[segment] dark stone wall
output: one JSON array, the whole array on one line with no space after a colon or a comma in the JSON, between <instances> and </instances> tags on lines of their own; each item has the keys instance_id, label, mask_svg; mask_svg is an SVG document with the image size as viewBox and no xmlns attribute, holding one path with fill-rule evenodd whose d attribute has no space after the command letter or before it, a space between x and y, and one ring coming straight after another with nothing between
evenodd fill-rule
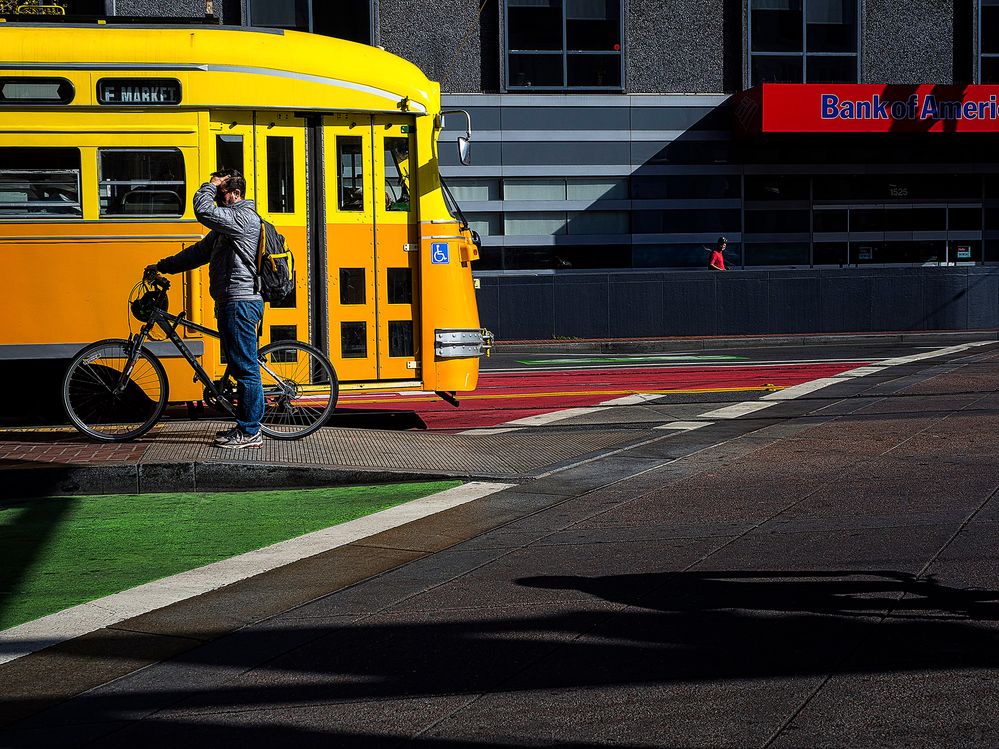
<instances>
[{"instance_id":1,"label":"dark stone wall","mask_svg":"<svg viewBox=\"0 0 999 749\"><path fill-rule=\"evenodd\" d=\"M974 54L972 49L957 50L955 46L955 32L962 40L966 9L960 0L908 0L902 3L895 0L866 0L863 6L865 17L862 44L862 78L863 82L894 84L952 83L963 76L964 70L963 53L970 57ZM959 64L955 71L955 56Z\"/></svg>"},{"instance_id":2,"label":"dark stone wall","mask_svg":"<svg viewBox=\"0 0 999 749\"><path fill-rule=\"evenodd\" d=\"M736 90L741 87L741 64L742 12L739 0L633 0L625 4L627 12L625 27L626 85L629 93L716 93Z\"/></svg>"},{"instance_id":3,"label":"dark stone wall","mask_svg":"<svg viewBox=\"0 0 999 749\"><path fill-rule=\"evenodd\" d=\"M498 2L488 2L480 18L478 0L455 0L446 3L432 2L428 0L380 0L378 7L379 44L387 50L416 64L432 80L439 81L446 92L476 92L484 90L495 90L496 64L498 53L495 23Z\"/></svg>"},{"instance_id":4,"label":"dark stone wall","mask_svg":"<svg viewBox=\"0 0 999 749\"><path fill-rule=\"evenodd\" d=\"M572 272L553 274L481 277L477 298L482 325L492 330L499 340L548 340L567 337L597 338L950 330L954 331L999 328L999 267L968 267L952 268L869 268L769 271L744 271Z\"/></svg>"}]
</instances>

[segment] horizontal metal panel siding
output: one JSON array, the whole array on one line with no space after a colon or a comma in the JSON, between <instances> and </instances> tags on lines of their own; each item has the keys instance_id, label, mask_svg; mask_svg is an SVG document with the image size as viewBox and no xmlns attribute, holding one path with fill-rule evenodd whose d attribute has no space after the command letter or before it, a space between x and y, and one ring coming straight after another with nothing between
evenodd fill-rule
<instances>
[{"instance_id":1,"label":"horizontal metal panel siding","mask_svg":"<svg viewBox=\"0 0 999 749\"><path fill-rule=\"evenodd\" d=\"M502 340L549 340L556 337L615 338L761 334L786 334L985 329L999 327L999 268L970 267L966 268L890 268L794 271L733 271L722 274L703 271L670 271L647 273L579 272L483 278L479 293L481 321Z\"/></svg>"},{"instance_id":2,"label":"horizontal metal panel siding","mask_svg":"<svg viewBox=\"0 0 999 749\"><path fill-rule=\"evenodd\" d=\"M446 178L505 176L504 168L537 166L540 174L546 173L541 167L555 166L574 167L592 165L615 167L624 174L654 158L667 162L670 148L684 152L683 162L691 161L686 141L696 142L706 165L716 163L719 145L729 143L730 124L724 96L596 96L450 95L443 98L444 109L465 109L471 114L473 130L473 171L459 166L455 147L442 147L440 153L442 170ZM463 126L462 117L447 118L443 142L453 141ZM595 175L606 174L606 170L589 172Z\"/></svg>"}]
</instances>

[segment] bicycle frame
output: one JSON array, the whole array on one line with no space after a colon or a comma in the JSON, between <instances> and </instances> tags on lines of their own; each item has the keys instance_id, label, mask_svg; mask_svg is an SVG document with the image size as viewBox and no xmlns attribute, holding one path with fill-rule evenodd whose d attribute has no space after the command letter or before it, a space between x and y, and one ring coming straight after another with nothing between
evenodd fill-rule
<instances>
[{"instance_id":1,"label":"bicycle frame","mask_svg":"<svg viewBox=\"0 0 999 749\"><path fill-rule=\"evenodd\" d=\"M128 361L122 372L121 381L115 390L117 395L123 392L129 380L140 350L154 327L158 326L178 350L194 371L196 377L213 397L216 402L230 414L235 413L230 402L220 392L215 383L200 364L195 356L177 333L177 328L182 326L186 329L194 330L214 338L221 338L217 331L184 318L184 311L177 315L172 314L153 306L150 316L137 333L129 337L131 348ZM228 376L228 366L222 378L223 382Z\"/></svg>"},{"instance_id":2,"label":"bicycle frame","mask_svg":"<svg viewBox=\"0 0 999 749\"><path fill-rule=\"evenodd\" d=\"M128 361L122 372L121 383L115 388L116 394L120 394L126 387L138 357L138 353L154 326L158 326L175 346L194 371L196 377L212 396L216 404L221 406L230 415L234 414L234 410L228 398L221 392L176 331L178 327L196 331L214 338L220 338L220 332L186 319L183 311L176 316L154 306L149 319L136 334L130 336L131 348ZM259 359L261 368L280 384L281 380L263 359ZM219 382L224 382L228 377L228 366Z\"/></svg>"}]
</instances>

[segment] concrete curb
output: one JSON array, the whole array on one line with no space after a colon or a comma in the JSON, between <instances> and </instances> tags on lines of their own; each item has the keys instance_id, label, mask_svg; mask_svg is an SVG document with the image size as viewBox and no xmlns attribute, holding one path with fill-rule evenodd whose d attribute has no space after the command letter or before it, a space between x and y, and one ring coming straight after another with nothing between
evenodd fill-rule
<instances>
[{"instance_id":1,"label":"concrete curb","mask_svg":"<svg viewBox=\"0 0 999 749\"><path fill-rule=\"evenodd\" d=\"M444 480L511 481L510 477L485 476L439 472L418 472L381 469L375 470L352 467L329 467L211 462L180 462L101 465L26 466L6 469L0 492L0 499L52 496L104 494L140 494L185 491L237 491L358 485Z\"/></svg>"},{"instance_id":2,"label":"concrete curb","mask_svg":"<svg viewBox=\"0 0 999 749\"><path fill-rule=\"evenodd\" d=\"M865 333L849 334L819 334L686 338L523 341L495 342L497 353L521 354L526 353L539 353L550 354L554 352L579 353L654 353L729 348L772 346L836 345L907 343L929 341L955 343L986 340L999 340L999 330L982 330L980 331Z\"/></svg>"}]
</instances>

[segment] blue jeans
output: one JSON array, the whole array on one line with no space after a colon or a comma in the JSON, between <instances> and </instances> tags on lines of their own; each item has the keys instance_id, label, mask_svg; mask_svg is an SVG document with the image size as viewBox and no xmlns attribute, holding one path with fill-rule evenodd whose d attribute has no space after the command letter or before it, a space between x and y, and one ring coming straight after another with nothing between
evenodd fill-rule
<instances>
[{"instance_id":1,"label":"blue jeans","mask_svg":"<svg viewBox=\"0 0 999 749\"><path fill-rule=\"evenodd\" d=\"M227 357L229 372L237 381L236 421L239 428L246 434L255 435L260 429L260 421L264 412L264 402L258 357L258 341L257 330L263 315L263 301L230 301L216 307L216 315L223 349Z\"/></svg>"}]
</instances>

